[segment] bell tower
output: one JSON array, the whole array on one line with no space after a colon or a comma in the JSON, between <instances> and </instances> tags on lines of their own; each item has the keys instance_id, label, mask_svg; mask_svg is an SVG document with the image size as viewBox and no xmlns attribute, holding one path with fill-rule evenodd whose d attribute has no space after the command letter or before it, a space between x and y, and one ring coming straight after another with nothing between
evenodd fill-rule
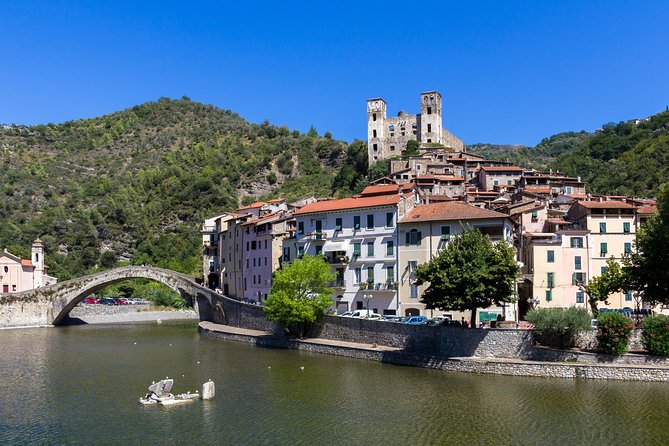
<instances>
[{"instance_id":1,"label":"bell tower","mask_svg":"<svg viewBox=\"0 0 669 446\"><path fill-rule=\"evenodd\" d=\"M33 273L33 288L37 288L43 286L44 266L44 246L42 241L38 237L32 244L31 254L31 258L32 264L34 268Z\"/></svg>"},{"instance_id":2,"label":"bell tower","mask_svg":"<svg viewBox=\"0 0 669 446\"><path fill-rule=\"evenodd\" d=\"M384 99L380 98L375 98L367 100L368 124L368 155L369 165L378 160L383 158L385 147L384 148L386 113L386 103Z\"/></svg>"},{"instance_id":3,"label":"bell tower","mask_svg":"<svg viewBox=\"0 0 669 446\"><path fill-rule=\"evenodd\" d=\"M442 132L443 123L442 122L442 99L441 94L437 91L430 91L421 93L420 142L424 144L427 143L443 143Z\"/></svg>"}]
</instances>

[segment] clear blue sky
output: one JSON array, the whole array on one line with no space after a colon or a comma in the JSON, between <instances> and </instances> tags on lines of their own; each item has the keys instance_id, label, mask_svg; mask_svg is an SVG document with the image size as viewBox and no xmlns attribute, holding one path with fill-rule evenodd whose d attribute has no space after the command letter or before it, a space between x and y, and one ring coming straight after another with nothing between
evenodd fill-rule
<instances>
[{"instance_id":1,"label":"clear blue sky","mask_svg":"<svg viewBox=\"0 0 669 446\"><path fill-rule=\"evenodd\" d=\"M444 97L445 126L469 144L477 142L535 144L542 138L566 130L593 130L604 123L649 115L663 110L669 102L669 1L608 1L372 2L227 2L54 1L37 2L0 0L0 122L23 124L48 123L101 115L165 96L177 98L187 94L191 99L234 110L252 122L268 121L305 131L312 125L321 133L329 129L335 137L349 141L366 138L366 98L385 97L391 115L403 110L415 114L419 108L419 92L437 88Z\"/></svg>"}]
</instances>

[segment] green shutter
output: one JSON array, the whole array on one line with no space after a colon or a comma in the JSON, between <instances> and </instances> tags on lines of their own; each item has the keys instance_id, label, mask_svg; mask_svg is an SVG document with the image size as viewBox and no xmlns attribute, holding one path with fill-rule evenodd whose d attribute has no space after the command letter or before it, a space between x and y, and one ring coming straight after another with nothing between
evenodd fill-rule
<instances>
[{"instance_id":1,"label":"green shutter","mask_svg":"<svg viewBox=\"0 0 669 446\"><path fill-rule=\"evenodd\" d=\"M341 231L342 229L342 218L336 218L335 229L335 231Z\"/></svg>"},{"instance_id":2,"label":"green shutter","mask_svg":"<svg viewBox=\"0 0 669 446\"><path fill-rule=\"evenodd\" d=\"M624 222L623 225L623 229L625 233L629 233L631 228L630 227L630 223L628 222Z\"/></svg>"},{"instance_id":3,"label":"green shutter","mask_svg":"<svg viewBox=\"0 0 669 446\"><path fill-rule=\"evenodd\" d=\"M411 236L410 238L411 233L412 232L408 231L406 233L406 245L410 245L411 243Z\"/></svg>"},{"instance_id":4,"label":"green shutter","mask_svg":"<svg viewBox=\"0 0 669 446\"><path fill-rule=\"evenodd\" d=\"M607 244L606 242L602 242L601 244L600 242L600 253L603 254L607 254Z\"/></svg>"},{"instance_id":5,"label":"green shutter","mask_svg":"<svg viewBox=\"0 0 669 446\"><path fill-rule=\"evenodd\" d=\"M419 232L417 232L417 243L416 243L419 247L421 244L422 234L419 230Z\"/></svg>"},{"instance_id":6,"label":"green shutter","mask_svg":"<svg viewBox=\"0 0 669 446\"><path fill-rule=\"evenodd\" d=\"M386 227L394 227L393 214L391 211L390 213L386 213Z\"/></svg>"},{"instance_id":7,"label":"green shutter","mask_svg":"<svg viewBox=\"0 0 669 446\"><path fill-rule=\"evenodd\" d=\"M356 230L360 229L360 216L354 216L354 229Z\"/></svg>"}]
</instances>

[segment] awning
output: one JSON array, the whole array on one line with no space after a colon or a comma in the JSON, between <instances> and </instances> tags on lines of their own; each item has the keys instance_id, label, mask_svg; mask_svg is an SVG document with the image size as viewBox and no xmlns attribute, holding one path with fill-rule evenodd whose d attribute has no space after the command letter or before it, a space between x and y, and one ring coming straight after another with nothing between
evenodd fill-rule
<instances>
[{"instance_id":1,"label":"awning","mask_svg":"<svg viewBox=\"0 0 669 446\"><path fill-rule=\"evenodd\" d=\"M323 251L326 252L342 251L346 251L348 247L348 242L346 241L328 241L330 240L326 241L323 247Z\"/></svg>"}]
</instances>

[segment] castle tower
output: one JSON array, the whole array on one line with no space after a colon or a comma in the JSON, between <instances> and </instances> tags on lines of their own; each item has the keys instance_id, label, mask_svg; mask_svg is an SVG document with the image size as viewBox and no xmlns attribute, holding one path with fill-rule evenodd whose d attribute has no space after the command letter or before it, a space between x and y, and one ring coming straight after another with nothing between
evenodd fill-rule
<instances>
[{"instance_id":1,"label":"castle tower","mask_svg":"<svg viewBox=\"0 0 669 446\"><path fill-rule=\"evenodd\" d=\"M44 268L44 248L43 243L38 237L32 244L31 254L31 258L32 264L34 268L33 273L33 288L37 288L43 286Z\"/></svg>"},{"instance_id":2,"label":"castle tower","mask_svg":"<svg viewBox=\"0 0 669 446\"><path fill-rule=\"evenodd\" d=\"M377 160L384 158L385 146L384 144L386 127L386 102L381 98L374 98L367 101L368 123L368 157L370 165Z\"/></svg>"},{"instance_id":3,"label":"castle tower","mask_svg":"<svg viewBox=\"0 0 669 446\"><path fill-rule=\"evenodd\" d=\"M429 143L443 143L442 132L443 125L442 122L442 99L441 94L437 91L421 92L420 138L418 139L422 144Z\"/></svg>"}]
</instances>

